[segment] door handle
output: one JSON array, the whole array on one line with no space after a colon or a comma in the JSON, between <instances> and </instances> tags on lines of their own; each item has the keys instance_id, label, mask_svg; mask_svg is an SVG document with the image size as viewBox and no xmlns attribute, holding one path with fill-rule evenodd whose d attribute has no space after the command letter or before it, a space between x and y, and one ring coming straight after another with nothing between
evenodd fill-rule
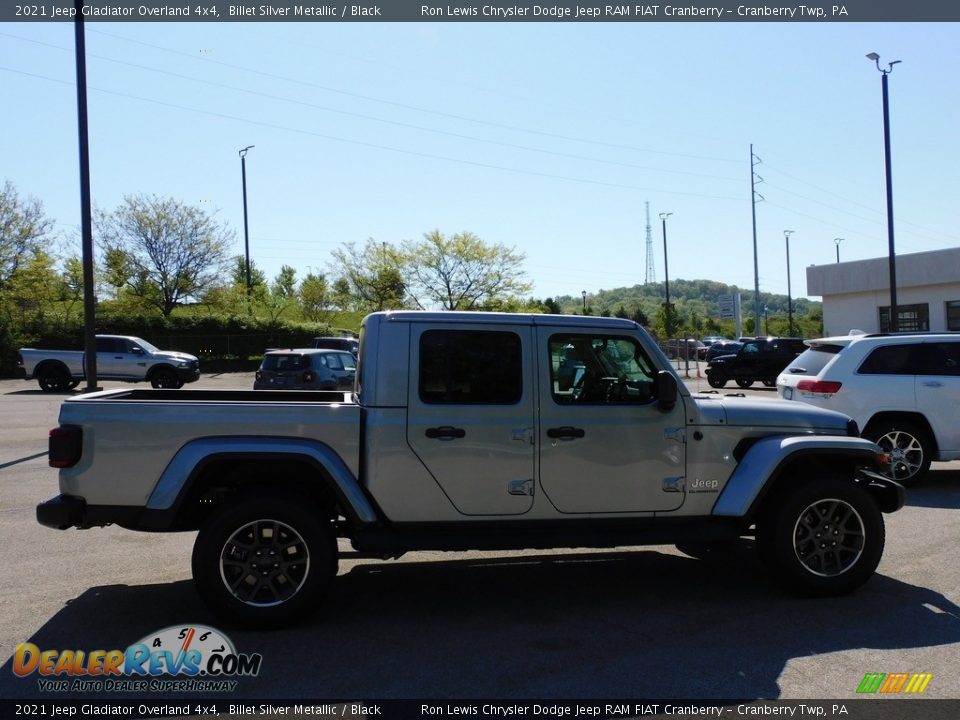
<instances>
[{"instance_id":1,"label":"door handle","mask_svg":"<svg viewBox=\"0 0 960 720\"><path fill-rule=\"evenodd\" d=\"M555 439L571 440L577 438L583 438L585 435L585 431L581 428L577 428L570 426L559 427L546 429L548 438Z\"/></svg>"},{"instance_id":2,"label":"door handle","mask_svg":"<svg viewBox=\"0 0 960 720\"><path fill-rule=\"evenodd\" d=\"M942 387L942 383L937 381L925 381L921 384L926 387Z\"/></svg>"},{"instance_id":3,"label":"door handle","mask_svg":"<svg viewBox=\"0 0 960 720\"><path fill-rule=\"evenodd\" d=\"M448 440L464 438L466 433L464 429L451 426L443 426L439 427L426 428L425 436L431 439Z\"/></svg>"}]
</instances>

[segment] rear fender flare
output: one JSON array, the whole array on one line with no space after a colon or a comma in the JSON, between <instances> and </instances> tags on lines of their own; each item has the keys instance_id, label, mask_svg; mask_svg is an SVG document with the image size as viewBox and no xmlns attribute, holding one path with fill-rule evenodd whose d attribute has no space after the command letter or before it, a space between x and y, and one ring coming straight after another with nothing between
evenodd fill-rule
<instances>
[{"instance_id":1,"label":"rear fender flare","mask_svg":"<svg viewBox=\"0 0 960 720\"><path fill-rule=\"evenodd\" d=\"M181 447L162 474L146 503L146 510L157 511L170 510L188 493L193 482L210 460L234 457L269 456L288 456L294 459L301 459L323 470L330 481L330 489L338 498L347 517L357 524L375 524L378 520L378 516L352 472L336 452L326 444L311 440L294 438L214 437L194 440Z\"/></svg>"}]
</instances>

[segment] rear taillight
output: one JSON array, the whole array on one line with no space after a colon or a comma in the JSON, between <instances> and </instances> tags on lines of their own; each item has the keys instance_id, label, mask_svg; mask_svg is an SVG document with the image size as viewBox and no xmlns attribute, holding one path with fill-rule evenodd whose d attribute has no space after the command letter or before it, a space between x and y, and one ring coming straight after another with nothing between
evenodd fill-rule
<instances>
[{"instance_id":1,"label":"rear taillight","mask_svg":"<svg viewBox=\"0 0 960 720\"><path fill-rule=\"evenodd\" d=\"M82 430L79 426L69 425L63 425L49 431L48 452L48 462L51 467L58 468L66 468L71 467L79 461L82 453Z\"/></svg>"},{"instance_id":2,"label":"rear taillight","mask_svg":"<svg viewBox=\"0 0 960 720\"><path fill-rule=\"evenodd\" d=\"M820 394L832 394L836 393L840 390L842 383L834 381L802 380L797 383L797 390Z\"/></svg>"},{"instance_id":3,"label":"rear taillight","mask_svg":"<svg viewBox=\"0 0 960 720\"><path fill-rule=\"evenodd\" d=\"M260 381L262 380L263 376L262 371L258 369L255 373L255 380Z\"/></svg>"},{"instance_id":4,"label":"rear taillight","mask_svg":"<svg viewBox=\"0 0 960 720\"><path fill-rule=\"evenodd\" d=\"M311 371L307 371L303 373L302 379L304 383L314 382L315 376Z\"/></svg>"}]
</instances>

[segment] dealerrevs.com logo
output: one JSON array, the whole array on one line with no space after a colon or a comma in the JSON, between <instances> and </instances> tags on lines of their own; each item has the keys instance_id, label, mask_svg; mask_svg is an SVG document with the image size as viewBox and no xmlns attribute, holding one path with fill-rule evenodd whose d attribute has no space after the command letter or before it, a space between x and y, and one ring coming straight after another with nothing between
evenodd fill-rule
<instances>
[{"instance_id":1,"label":"dealerrevs.com logo","mask_svg":"<svg viewBox=\"0 0 960 720\"><path fill-rule=\"evenodd\" d=\"M208 692L229 692L236 689L238 677L252 677L258 675L263 655L238 653L232 641L219 630L202 625L170 626L151 634L122 650L41 650L36 644L26 643L17 646L13 657L13 673L25 679L36 674L39 690L43 692L140 692L145 691L168 692L185 691Z\"/></svg>"},{"instance_id":2,"label":"dealerrevs.com logo","mask_svg":"<svg viewBox=\"0 0 960 720\"><path fill-rule=\"evenodd\" d=\"M857 694L922 694L934 676L930 673L866 673L856 690Z\"/></svg>"}]
</instances>

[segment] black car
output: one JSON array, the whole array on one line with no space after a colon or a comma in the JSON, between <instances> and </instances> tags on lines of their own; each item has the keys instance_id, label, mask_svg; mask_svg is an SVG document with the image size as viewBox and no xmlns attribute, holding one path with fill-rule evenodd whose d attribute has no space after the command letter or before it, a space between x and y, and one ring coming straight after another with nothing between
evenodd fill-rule
<instances>
[{"instance_id":1,"label":"black car","mask_svg":"<svg viewBox=\"0 0 960 720\"><path fill-rule=\"evenodd\" d=\"M802 338L788 338L770 337L745 339L740 349L735 354L715 356L709 363L706 369L707 381L712 388L723 388L731 378L742 388L748 388L758 380L768 387L775 387L776 378L791 361L806 349Z\"/></svg>"}]
</instances>

